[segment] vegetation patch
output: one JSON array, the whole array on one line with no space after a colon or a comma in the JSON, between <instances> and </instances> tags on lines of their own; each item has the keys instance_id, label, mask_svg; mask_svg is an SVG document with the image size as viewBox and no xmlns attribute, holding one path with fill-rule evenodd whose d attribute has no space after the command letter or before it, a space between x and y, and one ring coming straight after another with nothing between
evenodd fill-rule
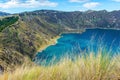
<instances>
[{"instance_id":1,"label":"vegetation patch","mask_svg":"<svg viewBox=\"0 0 120 80\"><path fill-rule=\"evenodd\" d=\"M11 73L4 73L4 74L0 76L0 80L120 80L120 55L113 56L111 59L109 55L104 55L104 57L102 52L98 52L98 54L97 55L93 55L95 54L91 52L87 57L82 56L75 59L77 60L73 61L71 59L67 58L62 59L58 64L49 66L44 66L28 65L28 62L25 66L25 64L21 67L17 67L17 69ZM106 53L104 54L108 54L110 53Z\"/></svg>"},{"instance_id":2,"label":"vegetation patch","mask_svg":"<svg viewBox=\"0 0 120 80\"><path fill-rule=\"evenodd\" d=\"M15 16L11 16L13 17L7 17L0 20L0 32L7 27L13 24L17 21L18 21L19 18Z\"/></svg>"}]
</instances>

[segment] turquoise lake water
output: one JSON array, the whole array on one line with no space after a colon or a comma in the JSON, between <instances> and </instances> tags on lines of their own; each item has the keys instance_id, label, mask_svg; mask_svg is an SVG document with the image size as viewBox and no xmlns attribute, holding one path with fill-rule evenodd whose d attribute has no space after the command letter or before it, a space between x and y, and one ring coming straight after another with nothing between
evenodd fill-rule
<instances>
[{"instance_id":1,"label":"turquoise lake water","mask_svg":"<svg viewBox=\"0 0 120 80\"><path fill-rule=\"evenodd\" d=\"M96 53L97 55L97 52L101 47L103 51L107 51L111 52L111 55L118 54L120 53L120 30L116 30L108 29L110 30L104 29L86 29L86 31L80 34L81 33L74 33L62 34L60 39L58 39L56 44L54 45L52 45L48 47L44 50L42 52L38 52L38 54L36 56L34 61L38 64L43 64L47 65L51 63L51 62L55 63L59 61L62 58L66 56L71 57L69 58L74 58L76 56L80 56L83 52L84 50L86 53L92 51Z\"/></svg>"}]
</instances>

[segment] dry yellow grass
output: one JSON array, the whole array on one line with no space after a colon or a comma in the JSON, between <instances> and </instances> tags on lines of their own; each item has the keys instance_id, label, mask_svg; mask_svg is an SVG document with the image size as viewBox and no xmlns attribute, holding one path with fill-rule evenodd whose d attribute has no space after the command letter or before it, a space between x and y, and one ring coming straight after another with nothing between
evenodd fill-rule
<instances>
[{"instance_id":1,"label":"dry yellow grass","mask_svg":"<svg viewBox=\"0 0 120 80\"><path fill-rule=\"evenodd\" d=\"M60 61L58 64L50 66L45 67L43 66L38 66L32 65L34 66L28 66L24 65L20 67L19 67L14 71L10 73L4 73L4 74L0 76L0 80L120 80L120 55L117 55L110 59L109 55L104 55L104 56L100 53L99 52L97 56L93 55L95 54L90 53L90 55L86 57L82 56L84 57L75 58L77 59L74 61L69 60L71 59L66 58Z\"/></svg>"}]
</instances>

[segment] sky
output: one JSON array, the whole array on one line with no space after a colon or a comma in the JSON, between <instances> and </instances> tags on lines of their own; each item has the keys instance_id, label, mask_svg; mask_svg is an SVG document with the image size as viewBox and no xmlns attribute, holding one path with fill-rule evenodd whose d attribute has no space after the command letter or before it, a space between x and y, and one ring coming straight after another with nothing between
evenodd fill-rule
<instances>
[{"instance_id":1,"label":"sky","mask_svg":"<svg viewBox=\"0 0 120 80\"><path fill-rule=\"evenodd\" d=\"M0 11L4 12L13 13L18 13L28 11L32 11L44 9L51 10L69 11L79 11L94 10L106 10L111 11L116 10L120 10L120 0L0 0Z\"/></svg>"}]
</instances>

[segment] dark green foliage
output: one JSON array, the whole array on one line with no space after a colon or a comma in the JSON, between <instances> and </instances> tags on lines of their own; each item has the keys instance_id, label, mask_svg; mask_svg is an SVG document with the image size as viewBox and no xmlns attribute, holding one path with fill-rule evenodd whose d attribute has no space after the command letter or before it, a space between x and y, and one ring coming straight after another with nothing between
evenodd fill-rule
<instances>
[{"instance_id":1,"label":"dark green foliage","mask_svg":"<svg viewBox=\"0 0 120 80\"><path fill-rule=\"evenodd\" d=\"M15 16L11 17L7 17L1 20L0 21L0 32L7 27L13 24L17 21L18 21L18 17L13 17Z\"/></svg>"}]
</instances>

